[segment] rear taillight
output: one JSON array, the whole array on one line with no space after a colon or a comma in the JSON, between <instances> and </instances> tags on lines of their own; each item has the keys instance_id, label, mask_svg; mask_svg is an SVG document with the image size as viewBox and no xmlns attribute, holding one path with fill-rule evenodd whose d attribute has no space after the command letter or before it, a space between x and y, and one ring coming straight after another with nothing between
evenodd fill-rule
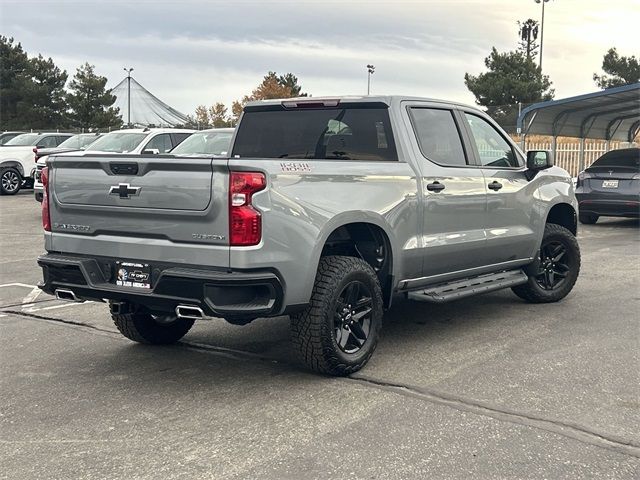
<instances>
[{"instance_id":1,"label":"rear taillight","mask_svg":"<svg viewBox=\"0 0 640 480\"><path fill-rule=\"evenodd\" d=\"M49 171L48 167L44 167L40 172L40 176L41 182L43 186L43 195L41 207L42 209L42 224L45 231L51 231L51 227L49 205Z\"/></svg>"},{"instance_id":2,"label":"rear taillight","mask_svg":"<svg viewBox=\"0 0 640 480\"><path fill-rule=\"evenodd\" d=\"M587 176L587 174L583 171L578 174L576 184L576 188L582 185L584 181Z\"/></svg>"},{"instance_id":3,"label":"rear taillight","mask_svg":"<svg viewBox=\"0 0 640 480\"><path fill-rule=\"evenodd\" d=\"M257 244L261 241L262 229L260 212L255 209L252 205L252 195L257 192L263 190L266 186L266 178L264 174L259 172L230 172L229 202L229 234L231 246L248 246Z\"/></svg>"}]
</instances>

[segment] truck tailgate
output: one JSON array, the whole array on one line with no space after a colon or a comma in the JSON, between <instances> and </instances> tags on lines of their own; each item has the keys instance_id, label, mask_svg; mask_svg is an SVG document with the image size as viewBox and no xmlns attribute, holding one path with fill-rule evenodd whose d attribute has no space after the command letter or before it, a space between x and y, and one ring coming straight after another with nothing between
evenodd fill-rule
<instances>
[{"instance_id":1,"label":"truck tailgate","mask_svg":"<svg viewBox=\"0 0 640 480\"><path fill-rule=\"evenodd\" d=\"M52 249L61 251L154 261L159 261L228 267L228 165L225 159L162 156L106 155L69 155L50 156L50 213L52 225Z\"/></svg>"}]
</instances>

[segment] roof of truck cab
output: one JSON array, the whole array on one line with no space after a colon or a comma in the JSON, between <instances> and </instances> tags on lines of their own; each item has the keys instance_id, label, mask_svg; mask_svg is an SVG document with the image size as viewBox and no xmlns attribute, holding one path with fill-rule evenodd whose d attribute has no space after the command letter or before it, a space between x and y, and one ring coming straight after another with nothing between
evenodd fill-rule
<instances>
[{"instance_id":1,"label":"roof of truck cab","mask_svg":"<svg viewBox=\"0 0 640 480\"><path fill-rule=\"evenodd\" d=\"M458 102L432 98L412 96L394 95L372 95L368 96L333 96L311 97L301 97L261 100L249 102L246 106L249 107L256 106L277 105L286 102L314 102L333 101L337 100L346 103L382 103L390 106L393 103L404 101L414 101L445 104L462 107L480 111L477 107L472 106Z\"/></svg>"},{"instance_id":2,"label":"roof of truck cab","mask_svg":"<svg viewBox=\"0 0 640 480\"><path fill-rule=\"evenodd\" d=\"M190 129L164 128L133 128L131 129L126 129L114 130L108 133L148 133L146 134L155 133L193 133L198 130Z\"/></svg>"},{"instance_id":3,"label":"roof of truck cab","mask_svg":"<svg viewBox=\"0 0 640 480\"><path fill-rule=\"evenodd\" d=\"M218 128L215 128L199 130L194 131L194 134L199 133L230 133L234 132L235 128L233 127L222 127Z\"/></svg>"}]
</instances>

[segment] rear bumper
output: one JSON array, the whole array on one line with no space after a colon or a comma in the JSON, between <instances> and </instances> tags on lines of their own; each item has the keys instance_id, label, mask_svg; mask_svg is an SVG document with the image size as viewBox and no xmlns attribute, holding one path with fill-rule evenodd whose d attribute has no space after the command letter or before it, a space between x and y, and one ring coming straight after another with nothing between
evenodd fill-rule
<instances>
[{"instance_id":1,"label":"rear bumper","mask_svg":"<svg viewBox=\"0 0 640 480\"><path fill-rule=\"evenodd\" d=\"M624 196L628 198L602 198L601 196L585 194L576 194L579 206L580 213L590 213L605 216L634 217L640 217L640 202L637 196Z\"/></svg>"},{"instance_id":2,"label":"rear bumper","mask_svg":"<svg viewBox=\"0 0 640 480\"><path fill-rule=\"evenodd\" d=\"M152 276L152 290L118 286L113 283L115 259L107 258L94 258L71 255L49 253L38 258L38 264L43 268L43 282L38 286L45 292L53 295L58 288L72 291L78 299L98 301L109 300L139 304L154 312L174 312L178 305L191 305L200 307L206 315L228 318L251 318L276 315L280 313L284 296L283 283L277 273L270 271L233 271L193 268L171 265L153 265Z\"/></svg>"}]
</instances>

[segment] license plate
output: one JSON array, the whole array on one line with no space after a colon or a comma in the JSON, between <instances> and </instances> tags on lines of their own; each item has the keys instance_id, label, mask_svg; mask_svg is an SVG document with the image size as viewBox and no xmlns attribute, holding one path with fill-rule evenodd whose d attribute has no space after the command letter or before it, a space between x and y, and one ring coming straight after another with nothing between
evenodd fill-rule
<instances>
[{"instance_id":1,"label":"license plate","mask_svg":"<svg viewBox=\"0 0 640 480\"><path fill-rule=\"evenodd\" d=\"M116 261L116 285L122 286L151 289L151 268L149 264L132 262Z\"/></svg>"},{"instance_id":2,"label":"license plate","mask_svg":"<svg viewBox=\"0 0 640 480\"><path fill-rule=\"evenodd\" d=\"M602 187L605 188L618 188L619 181L617 180L604 180L602 184Z\"/></svg>"}]
</instances>

